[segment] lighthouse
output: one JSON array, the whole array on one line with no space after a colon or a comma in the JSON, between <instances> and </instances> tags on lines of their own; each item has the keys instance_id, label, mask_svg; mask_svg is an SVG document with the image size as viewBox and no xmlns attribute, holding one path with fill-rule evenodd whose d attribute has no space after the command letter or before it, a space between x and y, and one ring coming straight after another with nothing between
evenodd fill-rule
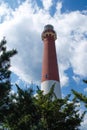
<instances>
[{"instance_id":1,"label":"lighthouse","mask_svg":"<svg viewBox=\"0 0 87 130\"><path fill-rule=\"evenodd\" d=\"M51 25L46 25L44 28L44 29L42 33L42 39L44 48L43 51L43 58L42 67L42 71L41 86L41 90L43 90L45 95L46 94L47 94L50 90L53 84L55 84L54 92L57 98L61 98L61 93L60 84L59 73L57 61L56 50L55 45L55 41L57 38L57 36L53 26Z\"/></svg>"}]
</instances>

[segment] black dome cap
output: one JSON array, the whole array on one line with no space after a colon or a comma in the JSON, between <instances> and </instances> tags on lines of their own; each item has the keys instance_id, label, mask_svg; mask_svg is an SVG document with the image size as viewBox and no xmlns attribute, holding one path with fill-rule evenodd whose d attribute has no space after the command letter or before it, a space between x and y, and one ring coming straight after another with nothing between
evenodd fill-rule
<instances>
[{"instance_id":1,"label":"black dome cap","mask_svg":"<svg viewBox=\"0 0 87 130\"><path fill-rule=\"evenodd\" d=\"M44 29L45 30L54 30L54 27L51 25L49 24L45 26Z\"/></svg>"}]
</instances>

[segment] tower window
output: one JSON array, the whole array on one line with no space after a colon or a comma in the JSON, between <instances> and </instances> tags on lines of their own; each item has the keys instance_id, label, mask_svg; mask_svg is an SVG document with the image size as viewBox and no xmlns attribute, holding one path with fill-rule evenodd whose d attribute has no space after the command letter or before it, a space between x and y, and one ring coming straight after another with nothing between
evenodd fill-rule
<instances>
[{"instance_id":1,"label":"tower window","mask_svg":"<svg viewBox=\"0 0 87 130\"><path fill-rule=\"evenodd\" d=\"M45 76L46 80L48 77L47 73Z\"/></svg>"}]
</instances>

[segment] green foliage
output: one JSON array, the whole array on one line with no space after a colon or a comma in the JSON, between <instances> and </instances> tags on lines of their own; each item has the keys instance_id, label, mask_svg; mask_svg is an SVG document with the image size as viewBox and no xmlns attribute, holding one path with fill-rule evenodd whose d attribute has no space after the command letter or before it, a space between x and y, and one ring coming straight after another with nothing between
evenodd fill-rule
<instances>
[{"instance_id":1,"label":"green foliage","mask_svg":"<svg viewBox=\"0 0 87 130\"><path fill-rule=\"evenodd\" d=\"M86 108L87 108L87 96L83 95L83 94L78 92L74 90L72 90L72 91L76 98L84 103ZM83 82L87 84L87 80L83 80Z\"/></svg>"},{"instance_id":2,"label":"green foliage","mask_svg":"<svg viewBox=\"0 0 87 130\"><path fill-rule=\"evenodd\" d=\"M11 91L11 84L10 79L11 71L9 70L10 66L10 58L17 53L16 50L7 51L6 46L5 47L6 43L5 37L0 43L0 121L4 120L3 119L3 112L5 112L5 111L4 107L5 109L7 102L8 104L8 100L9 96L8 97L9 94L10 89Z\"/></svg>"},{"instance_id":3,"label":"green foliage","mask_svg":"<svg viewBox=\"0 0 87 130\"><path fill-rule=\"evenodd\" d=\"M5 124L12 130L24 130L24 129L28 130L35 129L32 127L34 127L38 124L39 118L39 114L38 107L39 106L35 105L34 101L33 92L31 89L26 90L22 90L18 85L16 85L17 87L17 94L11 95L11 98L9 107L8 111L8 115L5 119Z\"/></svg>"},{"instance_id":4,"label":"green foliage","mask_svg":"<svg viewBox=\"0 0 87 130\"><path fill-rule=\"evenodd\" d=\"M69 100L70 96L71 95L69 95L63 99L57 99L53 91L54 89L54 85L48 94L44 95L42 91L40 90L37 91L37 95L33 97L33 93L32 89L24 90L22 90L17 84L17 93L13 95L11 95L8 112L8 116L6 117L5 118L5 123L10 129L11 130L49 130L69 130L67 129L74 130L79 130L80 123L82 122L84 116L84 112L81 116L79 113L79 109L76 98L72 99L71 101Z\"/></svg>"},{"instance_id":5,"label":"green foliage","mask_svg":"<svg viewBox=\"0 0 87 130\"><path fill-rule=\"evenodd\" d=\"M83 95L83 94L78 92L74 90L72 90L73 93L78 100L82 101L85 105L86 108L87 106L87 96Z\"/></svg>"},{"instance_id":6,"label":"green foliage","mask_svg":"<svg viewBox=\"0 0 87 130\"><path fill-rule=\"evenodd\" d=\"M56 96L54 100L53 89L53 87L50 92L46 95L43 95L42 91L38 92L40 93L38 94L36 100L37 98L37 103L40 107L41 112L41 116L40 123L42 123L43 129L43 130L47 129L45 130L63 130L61 129L65 130L69 129L71 130L78 129L78 127L80 124L83 118L84 114L81 117L80 114L77 112L80 111L75 108L79 107L75 104L77 104L77 102L75 98L71 101L69 103L69 99L70 95L69 95L63 99L57 99Z\"/></svg>"},{"instance_id":7,"label":"green foliage","mask_svg":"<svg viewBox=\"0 0 87 130\"><path fill-rule=\"evenodd\" d=\"M87 84L87 80L83 80L83 82Z\"/></svg>"}]
</instances>

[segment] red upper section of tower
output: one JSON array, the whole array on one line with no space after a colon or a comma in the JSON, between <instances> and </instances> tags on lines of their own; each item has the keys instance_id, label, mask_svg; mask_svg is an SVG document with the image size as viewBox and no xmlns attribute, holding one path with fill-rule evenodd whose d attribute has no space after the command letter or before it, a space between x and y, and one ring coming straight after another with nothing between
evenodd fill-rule
<instances>
[{"instance_id":1,"label":"red upper section of tower","mask_svg":"<svg viewBox=\"0 0 87 130\"><path fill-rule=\"evenodd\" d=\"M42 34L42 38L44 45L44 52L43 56L42 71L42 82L48 80L54 80L59 81L59 75L57 61L56 52L55 45L55 41L57 37L56 38L56 33L53 29L53 26L52 25L49 25L45 26L45 28Z\"/></svg>"}]
</instances>

